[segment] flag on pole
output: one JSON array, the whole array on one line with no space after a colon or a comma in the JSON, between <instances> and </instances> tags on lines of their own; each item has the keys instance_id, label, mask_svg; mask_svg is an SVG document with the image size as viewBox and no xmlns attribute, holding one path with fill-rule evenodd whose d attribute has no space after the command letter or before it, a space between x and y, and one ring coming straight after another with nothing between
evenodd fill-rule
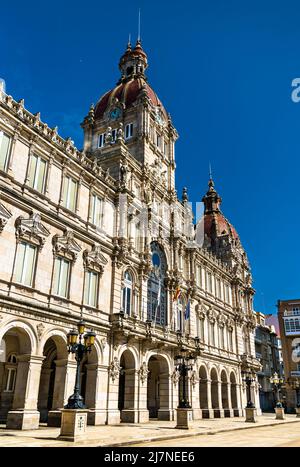
<instances>
[{"instance_id":1,"label":"flag on pole","mask_svg":"<svg viewBox=\"0 0 300 467\"><path fill-rule=\"evenodd\" d=\"M188 320L190 317L190 300L188 300L187 305L186 307L184 316L185 320Z\"/></svg>"},{"instance_id":2,"label":"flag on pole","mask_svg":"<svg viewBox=\"0 0 300 467\"><path fill-rule=\"evenodd\" d=\"M175 291L173 298L173 301L177 301L181 294L181 290L179 286L178 286Z\"/></svg>"}]
</instances>

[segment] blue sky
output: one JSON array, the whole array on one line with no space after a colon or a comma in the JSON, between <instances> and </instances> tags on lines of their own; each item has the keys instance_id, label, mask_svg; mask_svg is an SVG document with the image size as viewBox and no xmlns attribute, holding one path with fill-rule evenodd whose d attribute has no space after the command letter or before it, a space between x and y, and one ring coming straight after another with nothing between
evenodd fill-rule
<instances>
[{"instance_id":1,"label":"blue sky","mask_svg":"<svg viewBox=\"0 0 300 467\"><path fill-rule=\"evenodd\" d=\"M257 310L274 314L277 299L300 298L298 230L300 226L299 206L300 105L291 101L292 79L300 77L299 30L300 3L296 1L243 0L157 1L134 0L130 2L115 0L112 4L100 0L83 2L54 0L48 4L37 1L2 3L0 38L1 48L0 77L5 79L7 92L17 99L24 98L26 108L33 112L41 111L43 121L52 126L58 125L61 136L71 136L80 148L82 143L81 122L92 102L96 103L100 96L114 85L119 77L118 61L125 48L129 33L136 39L138 8L141 8L143 45L149 57L148 77L150 82L171 115L180 135L176 151L178 193L187 185L191 202L200 201L207 188L209 161L212 165L216 187L223 199L223 212L236 228L250 259L256 293L255 305Z\"/></svg>"}]
</instances>

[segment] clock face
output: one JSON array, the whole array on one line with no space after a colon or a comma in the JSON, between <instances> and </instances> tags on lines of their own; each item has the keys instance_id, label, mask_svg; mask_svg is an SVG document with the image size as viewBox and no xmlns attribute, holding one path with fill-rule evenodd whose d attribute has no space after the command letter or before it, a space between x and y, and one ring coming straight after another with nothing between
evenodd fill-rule
<instances>
[{"instance_id":1,"label":"clock face","mask_svg":"<svg viewBox=\"0 0 300 467\"><path fill-rule=\"evenodd\" d=\"M157 108L156 111L156 117L155 115L156 121L157 123L162 126L164 125L164 120L162 116L161 112L159 108Z\"/></svg>"},{"instance_id":2,"label":"clock face","mask_svg":"<svg viewBox=\"0 0 300 467\"><path fill-rule=\"evenodd\" d=\"M110 114L110 118L114 120L119 118L121 115L121 110L118 108L116 108L112 110Z\"/></svg>"}]
</instances>

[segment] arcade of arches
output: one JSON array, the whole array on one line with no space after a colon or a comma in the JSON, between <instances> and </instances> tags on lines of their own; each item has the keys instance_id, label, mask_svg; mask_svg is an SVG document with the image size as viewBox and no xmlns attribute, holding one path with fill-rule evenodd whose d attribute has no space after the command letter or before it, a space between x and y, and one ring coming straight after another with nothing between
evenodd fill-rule
<instances>
[{"instance_id":1,"label":"arcade of arches","mask_svg":"<svg viewBox=\"0 0 300 467\"><path fill-rule=\"evenodd\" d=\"M60 426L60 411L73 391L77 363L68 354L64 335L52 333L49 337L44 339L40 354L36 355L36 346L25 328L11 327L2 337L0 349L0 423L16 428L25 429L42 422L52 426ZM178 401L178 382L171 355L150 353L142 365L138 365L139 355L136 348L127 346L116 359L116 371L113 378L112 368L103 364L103 357L96 347L81 364L81 392L90 411L88 420L89 424L100 424L120 422L132 422L139 423L146 422L150 419L174 420ZM198 371L195 370L189 386L190 398L194 411L194 418L232 417L242 415L243 389L237 378L238 372L233 369L218 369L214 366L209 370L206 364L199 363Z\"/></svg>"}]
</instances>

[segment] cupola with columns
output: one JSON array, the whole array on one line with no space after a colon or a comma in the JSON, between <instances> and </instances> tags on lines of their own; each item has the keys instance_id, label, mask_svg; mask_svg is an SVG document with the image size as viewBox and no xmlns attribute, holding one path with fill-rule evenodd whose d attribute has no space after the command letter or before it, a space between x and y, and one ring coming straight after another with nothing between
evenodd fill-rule
<instances>
[{"instance_id":1,"label":"cupola with columns","mask_svg":"<svg viewBox=\"0 0 300 467\"><path fill-rule=\"evenodd\" d=\"M154 170L157 175L157 184L163 183L168 190L175 190L175 161L174 148L178 135L172 123L171 118L156 94L149 84L145 73L148 66L147 56L142 47L141 41L139 39L133 48L129 41L126 51L120 59L119 66L121 76L115 87L101 96L95 107L91 106L90 110L82 125L84 132L84 151L87 156L96 158L104 169L108 169L113 177L118 178L120 171L120 160L124 155L130 165L130 159L139 163L142 168L146 167Z\"/></svg>"}]
</instances>

